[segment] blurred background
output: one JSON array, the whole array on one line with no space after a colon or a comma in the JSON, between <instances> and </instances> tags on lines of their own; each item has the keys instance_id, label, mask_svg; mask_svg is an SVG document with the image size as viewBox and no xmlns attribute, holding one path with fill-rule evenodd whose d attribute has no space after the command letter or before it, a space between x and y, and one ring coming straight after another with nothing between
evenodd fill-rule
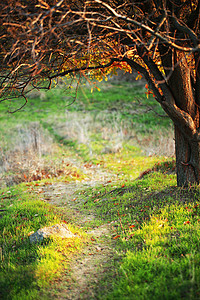
<instances>
[{"instance_id":1,"label":"blurred background","mask_svg":"<svg viewBox=\"0 0 200 300\"><path fill-rule=\"evenodd\" d=\"M146 82L137 74L124 74L120 70L117 75L100 82L89 83L84 79L79 82L75 79L71 82L62 80L56 83L56 87L48 91L42 90L34 90L29 92L27 96L28 102L26 106L17 112L11 113L23 104L24 99L1 101L0 110L0 184L1 188L23 182L62 176L67 172L67 166L81 163L89 163L93 165L103 164L104 160L112 156L112 160L118 153L126 153L126 157L132 157L138 153L145 156L155 156L174 157L174 136L172 123L149 92Z\"/></svg>"}]
</instances>

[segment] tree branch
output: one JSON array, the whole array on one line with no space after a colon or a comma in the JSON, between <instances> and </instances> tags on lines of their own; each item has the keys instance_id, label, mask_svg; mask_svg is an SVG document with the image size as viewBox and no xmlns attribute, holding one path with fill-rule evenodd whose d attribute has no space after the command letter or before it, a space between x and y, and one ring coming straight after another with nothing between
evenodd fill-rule
<instances>
[{"instance_id":1,"label":"tree branch","mask_svg":"<svg viewBox=\"0 0 200 300\"><path fill-rule=\"evenodd\" d=\"M138 51L138 53L142 59L149 69L149 72L152 73L153 77L156 79L157 83L161 89L165 98L165 102L166 101L172 104L175 103L174 97L173 96L169 88L165 79L162 74L159 70L157 66L148 54L148 50L144 46L142 47L137 47Z\"/></svg>"},{"instance_id":2,"label":"tree branch","mask_svg":"<svg viewBox=\"0 0 200 300\"><path fill-rule=\"evenodd\" d=\"M174 16L169 17L171 18L175 27L175 28L184 33L188 35L193 43L195 47L199 47L198 44L198 38L196 34L185 24L184 25L179 22Z\"/></svg>"},{"instance_id":3,"label":"tree branch","mask_svg":"<svg viewBox=\"0 0 200 300\"><path fill-rule=\"evenodd\" d=\"M102 69L109 67L113 64L114 61L118 61L120 60L116 58L112 58L109 63L105 64L101 64L96 66L91 67L87 67L86 65L86 67L76 68L72 69L62 72L59 73L59 72L54 75L50 76L49 77L50 80L57 77L62 77L68 74L73 73L74 73L87 70L87 71L91 70Z\"/></svg>"},{"instance_id":4,"label":"tree branch","mask_svg":"<svg viewBox=\"0 0 200 300\"><path fill-rule=\"evenodd\" d=\"M198 44L195 48L191 47L183 47L176 44L170 39L163 36L148 26L142 23L123 15L119 14L109 5L100 0L94 0L95 2L100 4L107 8L114 16L127 22L135 25L139 28L141 28L145 30L161 40L170 46L178 50L186 52L200 52L200 44ZM90 2L89 0L88 2Z\"/></svg>"},{"instance_id":5,"label":"tree branch","mask_svg":"<svg viewBox=\"0 0 200 300\"><path fill-rule=\"evenodd\" d=\"M160 104L162 103L164 99L163 98L163 94L162 96L159 90L151 78L149 74L146 69L139 64L132 60L125 57L122 59L129 64L133 70L136 70L142 74L143 74L150 87L151 91L152 90L156 97L156 99Z\"/></svg>"}]
</instances>

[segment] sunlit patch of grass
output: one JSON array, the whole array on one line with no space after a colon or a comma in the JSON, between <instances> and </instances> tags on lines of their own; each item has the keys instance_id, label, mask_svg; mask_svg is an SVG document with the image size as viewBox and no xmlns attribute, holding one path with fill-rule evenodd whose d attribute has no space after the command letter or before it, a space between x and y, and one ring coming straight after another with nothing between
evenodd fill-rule
<instances>
[{"instance_id":1,"label":"sunlit patch of grass","mask_svg":"<svg viewBox=\"0 0 200 300\"><path fill-rule=\"evenodd\" d=\"M58 214L55 208L37 199L30 191L25 184L8 189L1 192L1 208L0 229L1 233L0 242L0 256L1 260L0 281L1 299L39 299L43 292L43 289L48 287L50 283L60 276L65 268L67 270L69 261L73 254L79 252L83 244L85 238L83 233L78 229L68 223L69 228L73 233L77 233L77 237L68 239L52 238L37 244L30 244L29 237L30 232L35 231L43 227L52 225L58 223L66 222L61 215Z\"/></svg>"},{"instance_id":2,"label":"sunlit patch of grass","mask_svg":"<svg viewBox=\"0 0 200 300\"><path fill-rule=\"evenodd\" d=\"M142 172L148 169L149 173L150 171L159 170L162 172L162 166L167 172L167 168L173 172L175 168L173 159L168 158L166 161L166 157L160 158L162 157L153 156L149 157L145 156L141 149L133 146L128 145L124 145L124 146L119 152L115 153L110 153L98 156L97 154L94 160L96 162L94 163L102 165L105 168L114 173L125 180L129 179L133 180L140 176Z\"/></svg>"},{"instance_id":3,"label":"sunlit patch of grass","mask_svg":"<svg viewBox=\"0 0 200 300\"><path fill-rule=\"evenodd\" d=\"M107 299L115 299L115 295L121 299L132 299L133 295L137 299L198 299L200 292L200 256L199 252L200 248L200 239L199 200L194 200L186 206L178 201L171 205L169 200L167 205L160 209L160 213L152 214L149 220L145 220L140 228L135 227L127 234L122 238L120 249L124 249L128 240L129 248L120 266L120 278L113 292Z\"/></svg>"},{"instance_id":4,"label":"sunlit patch of grass","mask_svg":"<svg viewBox=\"0 0 200 300\"><path fill-rule=\"evenodd\" d=\"M82 192L86 199L85 209L94 210L99 219L103 223L110 223L113 233L112 238L116 243L117 250L123 257L122 261L118 264L118 269L119 275L113 281L113 291L105 295L101 295L101 299L191 299L198 299L200 294L200 203L199 201L200 191L198 187L193 187L189 189L180 189L176 187L176 179L173 171L174 165L173 160L159 161L152 169L150 173L144 175L141 179L134 181L117 181Z\"/></svg>"}]
</instances>

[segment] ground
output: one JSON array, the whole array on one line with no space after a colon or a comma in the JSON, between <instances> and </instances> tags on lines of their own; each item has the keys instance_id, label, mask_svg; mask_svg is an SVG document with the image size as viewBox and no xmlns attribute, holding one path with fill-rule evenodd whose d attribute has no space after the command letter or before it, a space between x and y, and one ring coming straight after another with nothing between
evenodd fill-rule
<instances>
[{"instance_id":1,"label":"ground","mask_svg":"<svg viewBox=\"0 0 200 300\"><path fill-rule=\"evenodd\" d=\"M49 291L48 296L53 299L68 299L72 300L85 299L96 299L101 293L105 293L105 289L109 289L109 287L112 283L112 277L108 280L112 273L114 277L116 273L115 266L115 262L119 259L120 255L115 251L115 243L112 239L114 222L98 226L93 226L86 232L90 237L91 242L87 243L86 244L82 252L74 257L70 265L70 269L67 269L59 280L55 282ZM81 195L77 196L77 191L81 191L87 187L93 187L99 184L103 184L113 179L115 176L108 172L101 170L99 167L93 166L90 168L84 168L85 175L89 176L93 180L86 180L69 183L60 182L47 185L38 188L38 192L43 194L44 201L47 201L60 209L68 219L81 228L82 226L86 226L90 227L90 222L95 220L95 216L94 212L86 214L82 210L81 212L82 202L86 200ZM109 272L109 278L107 275Z\"/></svg>"},{"instance_id":2,"label":"ground","mask_svg":"<svg viewBox=\"0 0 200 300\"><path fill-rule=\"evenodd\" d=\"M107 84L103 82L101 87L102 93L92 92L85 86L73 105L68 106L71 99L66 97L66 90L55 89L44 95L39 94L30 99L23 111L18 114L10 115L5 114L6 105L11 111L17 103L2 103L0 107L1 124L0 195L0 253L1 262L0 277L0 298L8 300L51 299L134 299L140 300L181 299L199 299L200 291L200 234L200 190L198 186L178 188L176 182L174 153L173 130L166 117L158 118L162 111L157 105L147 114L154 102L151 98L146 99L144 87L125 83ZM34 245L30 244L29 237L30 232L62 222L77 236L73 239L49 240L45 243Z\"/></svg>"}]
</instances>

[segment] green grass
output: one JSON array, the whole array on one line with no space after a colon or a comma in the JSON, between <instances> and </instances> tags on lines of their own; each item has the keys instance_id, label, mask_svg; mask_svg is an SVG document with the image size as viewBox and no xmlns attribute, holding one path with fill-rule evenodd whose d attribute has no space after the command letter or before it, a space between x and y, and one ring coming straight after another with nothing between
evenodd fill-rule
<instances>
[{"instance_id":1,"label":"green grass","mask_svg":"<svg viewBox=\"0 0 200 300\"><path fill-rule=\"evenodd\" d=\"M34 244L30 243L29 238L30 233L36 231L42 227L49 226L58 223L66 222L63 216L59 214L56 208L43 202L31 192L30 187L23 184L1 192L1 209L6 210L1 212L0 225L0 230L1 234L0 241L0 257L1 261L0 276L0 291L1 299L42 299L43 291L50 286L51 282L56 279L62 274L65 268L67 273L69 261L73 254L79 252L85 239L84 234L72 225L68 224L69 229L73 232L79 233L77 237L65 240L57 238L47 240L38 244Z\"/></svg>"},{"instance_id":2,"label":"green grass","mask_svg":"<svg viewBox=\"0 0 200 300\"><path fill-rule=\"evenodd\" d=\"M102 157L105 157L105 167L112 169L117 173L121 166L113 166L109 163L117 147L123 152L121 156L123 157L128 146L134 149L129 152L134 156L136 151L142 152L140 149L136 150L133 148L138 145L138 138L142 141L145 136L154 135L150 139L154 138L159 143L159 138L160 134L154 133L157 127L159 119L159 129L168 134L171 129L171 125L168 118L157 118L156 114L152 111L146 112L150 106L158 113L162 115L162 110L152 97L146 98L145 92L146 90L143 85L134 85L127 83L118 83L102 82L97 85L101 88L101 92L96 89L91 94L91 88L86 85L80 85L76 100L71 106L75 95L75 88L68 90L64 84L56 88L48 91L38 91L29 95L27 105L19 111L13 114L9 114L8 111L13 111L20 106L22 100L19 99L2 102L0 106L0 126L1 130L0 137L1 141L0 148L2 155L0 162L4 173L0 177L0 185L5 186L4 182L9 185L23 181L25 176L31 178L33 174L32 168L27 169L28 162L33 163L36 169L43 165L48 169L54 155L53 164L59 165L63 157L78 158L86 162L90 161L95 164L101 163ZM145 159L148 166L147 160L145 158L141 160L140 165L144 165ZM35 152L34 140L36 140L38 146ZM128 159L130 171L132 162ZM120 154L115 156L120 162ZM45 145L49 145L47 150L42 147ZM150 141L145 141L147 146ZM109 159L109 153L109 150L111 154ZM36 158L36 162L32 161Z\"/></svg>"},{"instance_id":3,"label":"green grass","mask_svg":"<svg viewBox=\"0 0 200 300\"><path fill-rule=\"evenodd\" d=\"M116 276L112 278L112 287L97 297L104 299L198 299L200 294L200 230L200 203L199 199L200 193L199 187L193 187L186 189L177 188L174 170L174 161L149 157L149 172L142 172L141 179L133 180L128 179L129 169L123 166L124 178L119 176L118 180L85 190L79 191L79 195L86 200L81 202L84 207L78 207L85 213L94 211L96 217L94 223L90 223L90 227L108 223L112 224L112 239L116 244L116 250L122 259L115 261ZM1 195L1 208L6 209L0 221L2 234L1 243L2 275L1 288L5 299L35 299L41 297L50 283L60 277L64 266L67 270L70 255L80 249L84 238L67 242L56 240L37 245L30 245L28 238L29 232L34 231L43 226L60 222L63 217L55 213L55 209L35 198L34 193L34 186L30 184L23 184L4 191ZM136 148L132 173L136 172L142 158ZM128 149L121 153L121 159L128 159ZM117 161L113 155L112 162L113 167ZM71 225L70 229L77 232L77 228ZM104 282L100 282L98 286L103 287ZM111 161L111 153L108 160Z\"/></svg>"},{"instance_id":4,"label":"green grass","mask_svg":"<svg viewBox=\"0 0 200 300\"><path fill-rule=\"evenodd\" d=\"M160 157L152 156L154 157L146 157L139 148L131 146L124 145L124 146L121 151L118 152L114 154L106 154L98 156L96 156L96 158L95 162L98 163L105 168L124 179L133 179L137 178L140 174L140 173L146 169L153 167L153 166L156 162L160 162L162 158Z\"/></svg>"},{"instance_id":5,"label":"green grass","mask_svg":"<svg viewBox=\"0 0 200 300\"><path fill-rule=\"evenodd\" d=\"M72 105L69 109L70 110L74 109L79 110L97 111L107 110L113 113L119 111L121 115L121 119L124 119L137 126L137 131L153 130L157 127L158 123L156 123L155 117L155 113L149 108L152 108L157 114L164 115L163 111L151 95L148 99L145 94L146 90L144 86L140 85L139 86L130 84L124 82L121 84L117 83L107 84L99 84L101 91L101 93L94 89L94 93L90 93L89 89L84 87L80 88L77 99L76 106ZM159 118L159 126L164 127L169 126L169 118ZM145 112L150 111L147 113Z\"/></svg>"},{"instance_id":6,"label":"green grass","mask_svg":"<svg viewBox=\"0 0 200 300\"><path fill-rule=\"evenodd\" d=\"M142 85L138 86L127 83L107 83L103 82L98 84L102 91L95 90L92 94L90 88L80 85L75 102L73 102L75 95L74 89L68 89L64 86L59 86L51 90L35 93L31 96L27 95L28 102L24 108L14 114L8 114L21 106L23 99L8 100L1 103L0 108L0 122L5 121L5 113L7 113L6 118L9 125L23 122L41 120L45 121L49 119L49 117L58 116L62 119L65 118L65 110L72 112L89 112L95 115L102 111L106 111L110 113L110 116L116 112L120 112L120 119L125 120L131 124L137 124L137 130L142 132L146 130L150 130L152 131L157 127L158 123L155 122L155 113L149 109L154 108L156 113L163 115L164 113L159 105L151 95L148 99L145 94L146 89ZM159 126L167 128L170 123L169 118L159 118Z\"/></svg>"},{"instance_id":7,"label":"green grass","mask_svg":"<svg viewBox=\"0 0 200 300\"><path fill-rule=\"evenodd\" d=\"M193 187L190 189L181 189L176 187L176 183L175 174L168 175L169 167L169 163L166 162L155 166L154 172L146 175L142 179L132 182L125 182L121 181L113 186L112 182L108 185L84 192L87 202L85 205L86 209L93 210L99 217L100 223L112 222L113 234L113 239L117 244L117 251L121 254L123 258L116 266L118 270L118 276L113 279L113 288L111 292L106 295L101 295L101 299L198 299L200 295L200 200L199 202L200 191L199 187Z\"/></svg>"}]
</instances>

